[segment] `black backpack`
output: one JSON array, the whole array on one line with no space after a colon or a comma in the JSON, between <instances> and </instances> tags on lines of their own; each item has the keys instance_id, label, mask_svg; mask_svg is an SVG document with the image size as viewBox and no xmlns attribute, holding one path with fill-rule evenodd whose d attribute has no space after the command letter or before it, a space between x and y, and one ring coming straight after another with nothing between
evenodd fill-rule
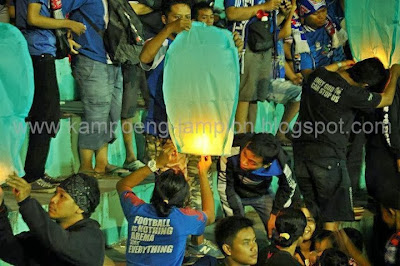
<instances>
[{"instance_id":1,"label":"black backpack","mask_svg":"<svg viewBox=\"0 0 400 266\"><path fill-rule=\"evenodd\" d=\"M100 30L88 17L79 10L82 15L95 30L103 39L105 48L114 64L135 64L139 63L139 58L144 42L143 37L143 27L139 18L130 5L127 0L108 0L108 5L109 21L107 27L104 31Z\"/></svg>"}]
</instances>

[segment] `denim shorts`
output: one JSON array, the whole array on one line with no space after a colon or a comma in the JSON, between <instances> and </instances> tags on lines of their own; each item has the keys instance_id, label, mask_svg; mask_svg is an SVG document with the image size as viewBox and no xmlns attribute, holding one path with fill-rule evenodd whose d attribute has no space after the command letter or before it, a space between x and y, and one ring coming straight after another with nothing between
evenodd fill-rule
<instances>
[{"instance_id":1,"label":"denim shorts","mask_svg":"<svg viewBox=\"0 0 400 266\"><path fill-rule=\"evenodd\" d=\"M147 90L147 82L144 70L143 70L139 64L134 65L122 65L123 83L123 90L122 107L121 118L126 119L134 117L136 111L138 96L140 91Z\"/></svg>"},{"instance_id":2,"label":"denim shorts","mask_svg":"<svg viewBox=\"0 0 400 266\"><path fill-rule=\"evenodd\" d=\"M115 131L118 125L121 114L122 92L122 80L121 67L99 62L82 55L78 55L73 59L72 72L77 83L84 109L84 113L79 132L79 148L84 149L97 150L107 143L111 143L115 138Z\"/></svg>"}]
</instances>

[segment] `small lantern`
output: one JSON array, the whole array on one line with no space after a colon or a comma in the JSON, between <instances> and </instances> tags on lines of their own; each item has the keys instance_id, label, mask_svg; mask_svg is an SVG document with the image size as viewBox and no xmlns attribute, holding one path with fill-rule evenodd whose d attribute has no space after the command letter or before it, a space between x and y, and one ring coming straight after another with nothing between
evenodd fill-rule
<instances>
[{"instance_id":1,"label":"small lantern","mask_svg":"<svg viewBox=\"0 0 400 266\"><path fill-rule=\"evenodd\" d=\"M399 20L400 0L386 0L382 1L370 0L358 1L360 0L346 0L345 4L346 26L349 37L349 40L353 56L358 61L372 57L378 57L387 68L393 64L400 63L400 44L398 41L400 37L400 24Z\"/></svg>"},{"instance_id":2,"label":"small lantern","mask_svg":"<svg viewBox=\"0 0 400 266\"><path fill-rule=\"evenodd\" d=\"M24 175L24 170L20 155L20 151L25 139L26 133L26 128L25 117L27 116L32 104L34 91L34 80L32 63L25 38L17 28L9 24L0 23L0 97L2 100L0 107L0 137L1 141L0 150L0 184L4 182L13 172L20 176Z\"/></svg>"},{"instance_id":3,"label":"small lantern","mask_svg":"<svg viewBox=\"0 0 400 266\"><path fill-rule=\"evenodd\" d=\"M234 118L238 101L239 71L238 53L234 43L232 35L229 31L206 25L200 22L193 22L190 31L185 31L179 34L173 42L167 52L165 62L163 90L167 113L170 135L179 153L203 155L220 155L229 154L232 145L234 130Z\"/></svg>"}]
</instances>

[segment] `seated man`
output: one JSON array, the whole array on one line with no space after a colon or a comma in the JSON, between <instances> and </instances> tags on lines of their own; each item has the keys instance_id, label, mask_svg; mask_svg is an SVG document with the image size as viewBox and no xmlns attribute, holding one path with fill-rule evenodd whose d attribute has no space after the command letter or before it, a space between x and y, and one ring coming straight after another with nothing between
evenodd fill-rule
<instances>
[{"instance_id":1,"label":"seated man","mask_svg":"<svg viewBox=\"0 0 400 266\"><path fill-rule=\"evenodd\" d=\"M218 260L215 258L210 256L206 256L196 262L194 265L198 266L235 265L254 265L257 263L258 253L258 245L256 241L256 236L253 227L253 222L248 218L237 216L231 216L223 219L218 222L215 228L215 237L218 247L226 256L224 260Z\"/></svg>"},{"instance_id":2,"label":"seated man","mask_svg":"<svg viewBox=\"0 0 400 266\"><path fill-rule=\"evenodd\" d=\"M104 257L104 238L97 222L89 218L99 203L100 195L98 184L96 179L83 174L76 174L63 181L57 188L56 194L51 198L48 213L44 210L37 200L30 197L31 185L21 178L13 176L6 181L9 186L13 188L15 198L20 207L19 211L30 230L14 236L7 215L7 209L4 203L4 193L0 187L0 259L14 265L103 265Z\"/></svg>"},{"instance_id":3,"label":"seated man","mask_svg":"<svg viewBox=\"0 0 400 266\"><path fill-rule=\"evenodd\" d=\"M294 197L297 185L290 168L287 164L287 159L278 141L273 135L266 133L258 134L244 134L236 135L233 143L233 147L230 158L221 157L219 168L218 184L218 188L223 208L227 216L237 215L244 216L244 206L249 205L253 207L260 216L269 237L272 237L272 230L275 226L276 213L283 208L286 208L290 206ZM273 175L279 177L279 187L274 201L273 193L270 189Z\"/></svg>"}]
</instances>

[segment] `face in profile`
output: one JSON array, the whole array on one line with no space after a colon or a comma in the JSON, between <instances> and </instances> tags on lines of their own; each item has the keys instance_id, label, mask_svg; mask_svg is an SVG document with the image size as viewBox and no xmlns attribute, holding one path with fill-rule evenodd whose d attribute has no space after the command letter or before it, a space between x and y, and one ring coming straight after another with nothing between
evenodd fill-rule
<instances>
[{"instance_id":1,"label":"face in profile","mask_svg":"<svg viewBox=\"0 0 400 266\"><path fill-rule=\"evenodd\" d=\"M248 227L242 229L238 232L233 240L232 246L225 246L225 252L230 258L232 260L238 264L243 265L254 265L257 263L258 253L258 246L256 242L256 238L254 230L252 227Z\"/></svg>"},{"instance_id":2,"label":"face in profile","mask_svg":"<svg viewBox=\"0 0 400 266\"><path fill-rule=\"evenodd\" d=\"M202 9L198 10L197 22L198 21L203 22L207 25L209 26L213 26L214 22L214 16L213 12L211 8L205 8L207 9Z\"/></svg>"},{"instance_id":3,"label":"face in profile","mask_svg":"<svg viewBox=\"0 0 400 266\"><path fill-rule=\"evenodd\" d=\"M307 208L301 208L301 210L305 216L307 221L307 224L304 231L303 238L304 241L307 241L311 239L316 229L316 224L315 220L312 216L310 212Z\"/></svg>"},{"instance_id":4,"label":"face in profile","mask_svg":"<svg viewBox=\"0 0 400 266\"><path fill-rule=\"evenodd\" d=\"M305 19L305 24L315 29L319 28L325 25L327 17L327 8L322 8L312 14L307 16Z\"/></svg>"},{"instance_id":5,"label":"face in profile","mask_svg":"<svg viewBox=\"0 0 400 266\"><path fill-rule=\"evenodd\" d=\"M83 212L68 193L63 189L59 187L57 187L56 191L53 197L51 198L48 210L48 213L51 219L59 220L66 219L73 216L77 214L83 213Z\"/></svg>"}]
</instances>

